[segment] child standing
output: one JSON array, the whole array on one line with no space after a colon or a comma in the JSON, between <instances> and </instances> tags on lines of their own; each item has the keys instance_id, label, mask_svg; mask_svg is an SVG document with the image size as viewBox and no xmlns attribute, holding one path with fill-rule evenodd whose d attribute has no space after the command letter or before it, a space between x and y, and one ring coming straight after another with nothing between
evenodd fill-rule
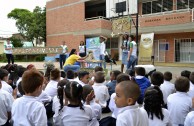
<instances>
[{"instance_id":1,"label":"child standing","mask_svg":"<svg viewBox=\"0 0 194 126\"><path fill-rule=\"evenodd\" d=\"M2 87L2 85L0 81L0 125L3 126L9 126L9 122L8 122L11 118L11 108L14 100L11 94L6 91L5 91L1 89Z\"/></svg>"},{"instance_id":2,"label":"child standing","mask_svg":"<svg viewBox=\"0 0 194 126\"><path fill-rule=\"evenodd\" d=\"M10 93L11 95L13 92L13 90L11 86L7 83L8 79L8 74L9 74L7 70L0 68L0 78L2 86L2 90L4 90Z\"/></svg>"},{"instance_id":3,"label":"child standing","mask_svg":"<svg viewBox=\"0 0 194 126\"><path fill-rule=\"evenodd\" d=\"M162 108L163 104L164 104L162 91L160 90L158 86L154 86L150 87L146 90L144 100L144 108L147 112L149 119L149 126L171 126L171 123L169 111L166 109Z\"/></svg>"},{"instance_id":4,"label":"child standing","mask_svg":"<svg viewBox=\"0 0 194 126\"><path fill-rule=\"evenodd\" d=\"M22 126L26 125L31 126L29 125L40 126L46 126L47 124L47 120L46 111L44 106L42 103L38 102L36 97L37 97L41 94L44 78L40 73L40 72L34 69L33 69L25 72L22 77L22 89L24 90L25 94L24 96L15 100L12 107L12 115L13 125L16 126Z\"/></svg>"},{"instance_id":5,"label":"child standing","mask_svg":"<svg viewBox=\"0 0 194 126\"><path fill-rule=\"evenodd\" d=\"M108 88L104 85L105 77L104 72L99 72L101 71L95 73L94 82L95 82L93 86L94 91L95 95L96 102L97 101L99 101L99 103L103 109L104 108L107 106L107 101L109 98Z\"/></svg>"},{"instance_id":6,"label":"child standing","mask_svg":"<svg viewBox=\"0 0 194 126\"><path fill-rule=\"evenodd\" d=\"M170 113L172 121L173 126L184 125L185 118L187 114L191 111L192 107L194 107L192 102L192 98L186 93L189 91L189 80L185 77L180 77L176 79L175 83L175 87L177 92L168 96L167 101L168 109Z\"/></svg>"},{"instance_id":7,"label":"child standing","mask_svg":"<svg viewBox=\"0 0 194 126\"><path fill-rule=\"evenodd\" d=\"M140 89L138 85L133 81L124 81L118 84L117 83L116 89L116 93L115 102L117 107L120 108L119 114L117 118L116 125L119 126L148 126L148 117L146 112L143 108L139 108L137 104L136 106L136 102L140 95Z\"/></svg>"},{"instance_id":8,"label":"child standing","mask_svg":"<svg viewBox=\"0 0 194 126\"><path fill-rule=\"evenodd\" d=\"M114 92L115 94L116 80L117 77L120 73L121 75L121 72L117 70L115 70L111 72L110 78L111 82L107 83L106 85L108 88L109 93L110 97Z\"/></svg>"},{"instance_id":9,"label":"child standing","mask_svg":"<svg viewBox=\"0 0 194 126\"><path fill-rule=\"evenodd\" d=\"M84 85L86 86L83 86L83 100L86 104L90 105L93 111L93 118L91 122L90 126L99 126L99 122L98 121L100 120L102 112L102 109L100 105L94 101L94 97L93 100L92 98L90 102L87 101L88 95L91 95L89 94L94 93L94 91L92 87L93 86L88 85Z\"/></svg>"},{"instance_id":10,"label":"child standing","mask_svg":"<svg viewBox=\"0 0 194 126\"><path fill-rule=\"evenodd\" d=\"M140 97L139 97L137 102L139 103L137 104L143 104L144 94L146 89L151 85L149 80L145 76L146 73L145 68L141 67L136 67L135 70L135 76L136 74L135 79L136 83L139 85L141 93Z\"/></svg>"},{"instance_id":11,"label":"child standing","mask_svg":"<svg viewBox=\"0 0 194 126\"><path fill-rule=\"evenodd\" d=\"M168 71L164 73L164 82L160 87L161 90L163 94L163 96L165 107L167 103L167 97L171 94L175 93L176 90L175 89L174 83L173 85L170 81L172 80L172 73Z\"/></svg>"}]
</instances>

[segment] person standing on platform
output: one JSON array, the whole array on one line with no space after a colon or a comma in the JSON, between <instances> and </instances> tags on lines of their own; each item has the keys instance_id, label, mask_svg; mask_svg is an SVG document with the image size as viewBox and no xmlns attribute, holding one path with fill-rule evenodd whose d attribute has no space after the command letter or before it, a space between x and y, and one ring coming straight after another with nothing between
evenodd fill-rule
<instances>
[{"instance_id":1,"label":"person standing on platform","mask_svg":"<svg viewBox=\"0 0 194 126\"><path fill-rule=\"evenodd\" d=\"M134 36L132 35L129 36L130 48L130 52L129 50L128 55L127 62L128 60L127 69L131 69L129 68L132 67L131 70L134 71L134 66L136 65L137 61L137 44L134 40Z\"/></svg>"},{"instance_id":2,"label":"person standing on platform","mask_svg":"<svg viewBox=\"0 0 194 126\"><path fill-rule=\"evenodd\" d=\"M107 38L103 36L100 36L100 60L104 60L105 52L106 46L105 42L107 41Z\"/></svg>"},{"instance_id":3,"label":"person standing on platform","mask_svg":"<svg viewBox=\"0 0 194 126\"><path fill-rule=\"evenodd\" d=\"M79 56L81 57L85 57L86 55L86 47L83 40L82 42L81 40L79 48Z\"/></svg>"},{"instance_id":4,"label":"person standing on platform","mask_svg":"<svg viewBox=\"0 0 194 126\"><path fill-rule=\"evenodd\" d=\"M128 53L130 46L128 39L129 36L126 34L123 35L123 40L121 48L122 50L122 58L121 71L123 74L124 65L127 65L128 63L127 59L128 57Z\"/></svg>"},{"instance_id":5,"label":"person standing on platform","mask_svg":"<svg viewBox=\"0 0 194 126\"><path fill-rule=\"evenodd\" d=\"M5 50L4 50L6 55L7 61L8 59L8 63L9 65L11 61L13 65L14 63L14 57L12 53L13 53L13 49L14 47L11 43L9 38L8 37L6 44L4 46Z\"/></svg>"},{"instance_id":6,"label":"person standing on platform","mask_svg":"<svg viewBox=\"0 0 194 126\"><path fill-rule=\"evenodd\" d=\"M66 58L66 54L68 51L68 49L65 41L63 41L61 46L63 50L62 53L61 53L59 58L60 62L60 69L63 69L63 65L65 64Z\"/></svg>"}]
</instances>

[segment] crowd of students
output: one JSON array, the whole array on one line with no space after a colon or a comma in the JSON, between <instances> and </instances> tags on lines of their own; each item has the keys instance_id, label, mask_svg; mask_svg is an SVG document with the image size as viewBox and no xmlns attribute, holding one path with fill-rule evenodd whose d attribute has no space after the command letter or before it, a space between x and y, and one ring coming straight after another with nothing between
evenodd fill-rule
<instances>
[{"instance_id":1,"label":"crowd of students","mask_svg":"<svg viewBox=\"0 0 194 126\"><path fill-rule=\"evenodd\" d=\"M130 75L122 73L117 70L110 71L110 81L105 80L105 74L102 67L97 66L93 73L83 71L75 72L69 69L67 72L61 71L53 65L47 66L46 72L39 71L31 64L26 68L19 65L12 65L2 66L0 69L0 77L1 81L0 86L0 125L3 126L53 126L102 126L194 126L194 100L194 72L185 71L181 72L181 76L176 78L176 80L174 84L170 82L172 78L172 73L167 71L164 74L158 71L154 72L151 76L150 79L145 77L145 69L142 67L135 68L135 75ZM106 113L108 112L112 112L112 116L101 118L102 113Z\"/></svg>"}]
</instances>

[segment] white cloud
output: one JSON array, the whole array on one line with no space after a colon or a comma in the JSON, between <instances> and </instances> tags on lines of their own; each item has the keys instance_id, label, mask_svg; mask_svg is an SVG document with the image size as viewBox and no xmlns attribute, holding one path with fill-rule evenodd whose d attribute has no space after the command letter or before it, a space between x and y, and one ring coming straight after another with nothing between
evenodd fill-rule
<instances>
[{"instance_id":1,"label":"white cloud","mask_svg":"<svg viewBox=\"0 0 194 126\"><path fill-rule=\"evenodd\" d=\"M7 18L7 14L13 10L13 9L18 8L29 9L27 10L33 11L33 9L37 6L44 7L46 5L46 1L49 1L47 0L0 0L0 23L1 21L0 26L0 37L6 37L11 36L12 33L16 33L18 32L16 27L15 24L15 20L11 19L9 19Z\"/></svg>"}]
</instances>

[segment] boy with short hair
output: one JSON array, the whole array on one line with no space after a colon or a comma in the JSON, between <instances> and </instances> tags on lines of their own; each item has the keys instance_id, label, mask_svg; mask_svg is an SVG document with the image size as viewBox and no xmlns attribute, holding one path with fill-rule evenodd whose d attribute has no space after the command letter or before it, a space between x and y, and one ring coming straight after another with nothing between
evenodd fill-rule
<instances>
[{"instance_id":1,"label":"boy with short hair","mask_svg":"<svg viewBox=\"0 0 194 126\"><path fill-rule=\"evenodd\" d=\"M191 111L192 107L194 107L194 104L192 103L192 99L187 93L189 90L189 80L185 77L178 77L175 82L175 87L177 92L168 96L167 101L168 109L170 113L172 121L173 126L184 125L185 118L190 111Z\"/></svg>"},{"instance_id":2,"label":"boy with short hair","mask_svg":"<svg viewBox=\"0 0 194 126\"><path fill-rule=\"evenodd\" d=\"M111 73L110 78L111 82L107 83L106 85L108 88L109 93L110 97L114 92L115 94L116 80L117 76L122 73L118 70L113 70Z\"/></svg>"},{"instance_id":3,"label":"boy with short hair","mask_svg":"<svg viewBox=\"0 0 194 126\"><path fill-rule=\"evenodd\" d=\"M8 92L12 95L13 91L12 87L7 83L8 79L8 74L9 74L7 70L0 68L0 78L2 86L2 90L4 90Z\"/></svg>"},{"instance_id":4,"label":"boy with short hair","mask_svg":"<svg viewBox=\"0 0 194 126\"><path fill-rule=\"evenodd\" d=\"M6 91L4 90L2 90L2 85L0 81L0 126L4 126L9 125L9 121L11 118L11 108L14 100L12 95Z\"/></svg>"},{"instance_id":5,"label":"boy with short hair","mask_svg":"<svg viewBox=\"0 0 194 126\"><path fill-rule=\"evenodd\" d=\"M117 107L120 108L119 115L118 114L116 125L119 126L148 126L148 117L147 113L143 108L139 108L139 107L136 103L140 95L140 89L138 85L133 81L124 81L118 84L117 83L116 89L116 93L115 102Z\"/></svg>"},{"instance_id":6,"label":"boy with short hair","mask_svg":"<svg viewBox=\"0 0 194 126\"><path fill-rule=\"evenodd\" d=\"M190 88L188 92L189 96L193 98L194 96L194 72L191 72L189 79L190 81Z\"/></svg>"},{"instance_id":7,"label":"boy with short hair","mask_svg":"<svg viewBox=\"0 0 194 126\"><path fill-rule=\"evenodd\" d=\"M46 126L47 124L47 119L46 112L45 108L43 104L37 101L37 97L41 94L44 78L40 73L40 72L34 69L32 69L25 72L22 77L22 89L24 90L25 94L24 96L15 100L12 107L12 114L13 126L26 125L42 126Z\"/></svg>"},{"instance_id":8,"label":"boy with short hair","mask_svg":"<svg viewBox=\"0 0 194 126\"><path fill-rule=\"evenodd\" d=\"M89 82L89 72L85 71L80 71L78 74L79 79L78 82L81 86L82 84L82 87L88 84Z\"/></svg>"},{"instance_id":9,"label":"boy with short hair","mask_svg":"<svg viewBox=\"0 0 194 126\"><path fill-rule=\"evenodd\" d=\"M74 81L75 75L74 71L70 70L68 70L66 74L67 76L67 80L72 81Z\"/></svg>"},{"instance_id":10,"label":"boy with short hair","mask_svg":"<svg viewBox=\"0 0 194 126\"><path fill-rule=\"evenodd\" d=\"M159 72L160 71L156 71L152 73L151 78L151 84L154 85L159 86L164 82L164 78L163 73Z\"/></svg>"},{"instance_id":11,"label":"boy with short hair","mask_svg":"<svg viewBox=\"0 0 194 126\"><path fill-rule=\"evenodd\" d=\"M172 73L168 71L167 70L164 74L164 82L165 83L161 84L160 88L163 94L163 98L165 106L167 103L167 97L171 94L175 93L176 92L175 87L175 85L169 81L173 80L172 79Z\"/></svg>"},{"instance_id":12,"label":"boy with short hair","mask_svg":"<svg viewBox=\"0 0 194 126\"><path fill-rule=\"evenodd\" d=\"M135 79L136 83L139 85L140 89L141 92L140 97L139 97L137 102L139 103L137 104L143 104L144 96L144 94L147 88L151 86L149 85L151 85L149 80L145 76L146 73L145 68L141 67L136 67L135 70L135 76L136 74Z\"/></svg>"},{"instance_id":13,"label":"boy with short hair","mask_svg":"<svg viewBox=\"0 0 194 126\"><path fill-rule=\"evenodd\" d=\"M102 108L105 108L107 105L107 101L109 98L110 97L108 92L108 88L104 85L105 77L104 72L98 71L100 72L96 72L94 78L94 82L95 82L93 86L92 86L94 90L95 96L95 100L98 101Z\"/></svg>"}]
</instances>

